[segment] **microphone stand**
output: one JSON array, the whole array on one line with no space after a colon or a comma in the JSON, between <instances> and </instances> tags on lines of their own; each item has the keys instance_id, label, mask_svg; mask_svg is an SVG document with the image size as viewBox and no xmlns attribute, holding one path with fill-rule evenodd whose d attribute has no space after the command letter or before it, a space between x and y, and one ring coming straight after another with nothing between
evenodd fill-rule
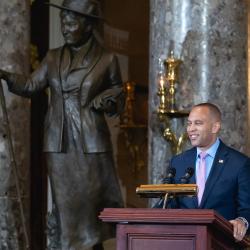
<instances>
[{"instance_id":1,"label":"microphone stand","mask_svg":"<svg viewBox=\"0 0 250 250\"><path fill-rule=\"evenodd\" d=\"M162 209L166 209L168 207L166 207L169 196L169 193L166 193L164 197L163 205Z\"/></svg>"},{"instance_id":2,"label":"microphone stand","mask_svg":"<svg viewBox=\"0 0 250 250\"><path fill-rule=\"evenodd\" d=\"M165 177L163 180L163 184L173 184L174 182L174 178L176 173L176 169L171 167L168 168L166 179ZM161 208L166 209L168 204L167 203L169 197L169 193L167 191L165 195L164 194L163 207Z\"/></svg>"}]
</instances>

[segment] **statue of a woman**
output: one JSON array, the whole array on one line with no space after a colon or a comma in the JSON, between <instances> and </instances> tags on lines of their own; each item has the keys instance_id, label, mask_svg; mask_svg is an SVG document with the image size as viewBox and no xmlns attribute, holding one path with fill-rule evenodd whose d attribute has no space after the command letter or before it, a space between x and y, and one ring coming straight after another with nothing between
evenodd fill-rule
<instances>
[{"instance_id":1,"label":"statue of a woman","mask_svg":"<svg viewBox=\"0 0 250 250\"><path fill-rule=\"evenodd\" d=\"M124 98L120 72L116 56L108 51L98 43L93 31L95 26L101 19L99 2L92 0L64 0L61 6L52 4L51 5L60 9L61 29L65 42L64 46L49 51L37 70L28 77L0 70L0 78L6 80L9 90L18 95L28 97L39 91L50 88L50 101L44 124L44 147L52 190L52 197L56 209L60 235L60 250L80 250L92 247L113 236L114 230L107 224L101 222L98 218L99 212L105 207L121 207L123 203L115 171L112 153L112 147L108 128L104 115L118 115L123 108Z\"/></svg>"}]
</instances>

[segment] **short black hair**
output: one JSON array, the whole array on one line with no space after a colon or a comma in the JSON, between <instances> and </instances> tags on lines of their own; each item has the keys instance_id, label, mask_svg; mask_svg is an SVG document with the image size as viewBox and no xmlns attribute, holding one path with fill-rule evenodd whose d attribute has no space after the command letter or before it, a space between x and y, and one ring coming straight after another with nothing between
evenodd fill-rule
<instances>
[{"instance_id":1,"label":"short black hair","mask_svg":"<svg viewBox=\"0 0 250 250\"><path fill-rule=\"evenodd\" d=\"M193 108L198 107L207 107L213 116L219 121L221 121L222 114L221 113L220 109L215 104L207 102L203 102L205 103L201 103L193 106Z\"/></svg>"}]
</instances>

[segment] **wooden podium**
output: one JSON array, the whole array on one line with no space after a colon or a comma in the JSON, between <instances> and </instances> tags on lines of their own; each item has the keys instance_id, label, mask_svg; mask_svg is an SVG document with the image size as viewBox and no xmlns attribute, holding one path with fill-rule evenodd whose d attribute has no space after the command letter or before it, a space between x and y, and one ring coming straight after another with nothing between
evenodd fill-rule
<instances>
[{"instance_id":1,"label":"wooden podium","mask_svg":"<svg viewBox=\"0 0 250 250\"><path fill-rule=\"evenodd\" d=\"M167 249L176 250L190 250L194 249L199 250L228 250L237 247L245 248L250 246L250 240L244 237L243 241L236 243L233 237L233 230L232 225L221 216L213 210L197 209L149 209L117 208L107 208L102 211L99 217L103 222L116 223L116 250L163 250Z\"/></svg>"}]
</instances>

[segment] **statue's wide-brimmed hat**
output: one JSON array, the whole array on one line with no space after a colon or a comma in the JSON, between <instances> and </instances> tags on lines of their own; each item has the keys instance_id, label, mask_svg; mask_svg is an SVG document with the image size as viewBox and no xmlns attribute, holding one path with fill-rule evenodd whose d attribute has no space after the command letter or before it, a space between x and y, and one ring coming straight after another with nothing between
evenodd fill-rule
<instances>
[{"instance_id":1,"label":"statue's wide-brimmed hat","mask_svg":"<svg viewBox=\"0 0 250 250\"><path fill-rule=\"evenodd\" d=\"M64 0L61 6L53 3L47 3L48 5L64 10L72 11L81 15L82 15L93 18L103 19L103 17L101 11L100 2L96 0Z\"/></svg>"}]
</instances>

